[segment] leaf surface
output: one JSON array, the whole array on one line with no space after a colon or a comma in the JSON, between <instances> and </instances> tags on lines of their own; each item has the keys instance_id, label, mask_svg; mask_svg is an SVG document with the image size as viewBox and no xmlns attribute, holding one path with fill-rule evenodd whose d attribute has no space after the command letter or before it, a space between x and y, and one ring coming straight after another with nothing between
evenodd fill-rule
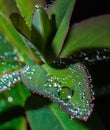
<instances>
[{"instance_id":1,"label":"leaf surface","mask_svg":"<svg viewBox=\"0 0 110 130\"><path fill-rule=\"evenodd\" d=\"M60 0L62 1L57 1L54 3L53 4L49 9L48 12L49 16L54 17L55 23L55 24L57 24L52 26L56 26L57 29L55 30L57 30L53 40L52 43L52 51L55 51L53 52L57 57L60 52L64 43L64 41L68 32L70 23L70 20L74 6L75 2L75 0L68 0L70 1L66 0L64 1Z\"/></svg>"},{"instance_id":2,"label":"leaf surface","mask_svg":"<svg viewBox=\"0 0 110 130\"><path fill-rule=\"evenodd\" d=\"M22 15L23 16L24 16L26 20L26 24L30 27L31 26L31 22L32 12L33 14L35 4L37 4L37 3L41 5L44 5L45 3L45 1L43 0L22 0L24 1L20 0L16 0L16 4L17 4L20 11Z\"/></svg>"},{"instance_id":3,"label":"leaf surface","mask_svg":"<svg viewBox=\"0 0 110 130\"><path fill-rule=\"evenodd\" d=\"M110 15L102 15L104 16L100 16L88 19L89 20L85 20L79 23L74 24L70 31L69 35L66 41L62 51L60 55L62 57L64 57L72 54L76 52L77 51L81 51L83 49L89 49L106 48L110 48L110 36L109 38L110 30Z\"/></svg>"},{"instance_id":4,"label":"leaf surface","mask_svg":"<svg viewBox=\"0 0 110 130\"><path fill-rule=\"evenodd\" d=\"M12 86L16 83L20 81L20 74L19 73L20 69L21 69L26 65L24 63L12 60L9 60L4 58L0 58L0 92L4 91Z\"/></svg>"},{"instance_id":5,"label":"leaf surface","mask_svg":"<svg viewBox=\"0 0 110 130\"><path fill-rule=\"evenodd\" d=\"M26 24L25 20L24 19L20 14L16 13L12 13L10 16L11 21L16 29L24 36L30 40L31 40L31 32L27 25Z\"/></svg>"},{"instance_id":6,"label":"leaf surface","mask_svg":"<svg viewBox=\"0 0 110 130\"><path fill-rule=\"evenodd\" d=\"M0 0L0 10L7 18L10 14L10 13L14 12L18 12L18 10L15 0L6 0L8 1L4 0Z\"/></svg>"},{"instance_id":7,"label":"leaf surface","mask_svg":"<svg viewBox=\"0 0 110 130\"><path fill-rule=\"evenodd\" d=\"M73 120L56 105L58 104L52 103L48 100L47 99L37 95L32 95L27 99L25 107L26 111L26 114L27 118L32 130L40 129L41 130L46 130L44 129L53 130L51 129L56 130L97 130L97 128L101 130L104 130L104 128L101 124L101 123L97 117L93 112L93 114L87 122L85 122L73 119Z\"/></svg>"},{"instance_id":8,"label":"leaf surface","mask_svg":"<svg viewBox=\"0 0 110 130\"><path fill-rule=\"evenodd\" d=\"M32 55L29 53L29 49L27 47L25 42L20 36L18 33L13 27L9 20L10 19L7 19L0 11L0 21L1 25L0 30L1 33L5 35L3 36L8 36L7 39L10 43L12 46L14 50L16 50L17 55L19 56L20 60L23 60L21 61L25 60L25 62L29 64L31 59L32 59ZM27 59L28 57L28 61Z\"/></svg>"},{"instance_id":9,"label":"leaf surface","mask_svg":"<svg viewBox=\"0 0 110 130\"><path fill-rule=\"evenodd\" d=\"M72 117L84 120L87 120L90 115L92 111L93 106L92 101L91 94L90 81L88 80L88 76L86 71L85 70L84 66L78 63L76 63L76 64L68 66L65 68L60 69L52 67L48 65L38 66L27 66L21 73L21 79L28 89L32 90L31 91L47 97L54 101L54 102L58 103L59 106Z\"/></svg>"}]
</instances>

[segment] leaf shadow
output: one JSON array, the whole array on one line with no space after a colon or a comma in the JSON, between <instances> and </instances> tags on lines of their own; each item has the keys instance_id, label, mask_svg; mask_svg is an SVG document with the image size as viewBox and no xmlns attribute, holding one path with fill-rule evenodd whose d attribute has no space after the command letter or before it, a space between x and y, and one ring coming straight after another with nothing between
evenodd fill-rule
<instances>
[{"instance_id":1,"label":"leaf shadow","mask_svg":"<svg viewBox=\"0 0 110 130\"><path fill-rule=\"evenodd\" d=\"M25 103L25 108L27 111L30 110L34 110L39 109L43 107L51 104L51 102L48 98L44 98L44 97L36 94L32 94L32 95L28 97Z\"/></svg>"}]
</instances>

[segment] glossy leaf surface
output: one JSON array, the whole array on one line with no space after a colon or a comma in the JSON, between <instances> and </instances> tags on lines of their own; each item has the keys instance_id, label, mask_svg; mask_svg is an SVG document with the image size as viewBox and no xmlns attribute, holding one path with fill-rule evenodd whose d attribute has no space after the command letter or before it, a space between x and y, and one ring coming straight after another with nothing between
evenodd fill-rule
<instances>
[{"instance_id":1,"label":"glossy leaf surface","mask_svg":"<svg viewBox=\"0 0 110 130\"><path fill-rule=\"evenodd\" d=\"M52 35L55 35L52 41L52 51L54 51L50 53L52 53L56 56L58 56L58 55L60 52L64 43L65 39L69 29L70 20L74 6L75 2L75 0L64 0L66 1L60 0L61 1L56 0L49 8L47 11L48 14L51 20L52 28L52 29L55 34Z\"/></svg>"},{"instance_id":2,"label":"glossy leaf surface","mask_svg":"<svg viewBox=\"0 0 110 130\"><path fill-rule=\"evenodd\" d=\"M110 48L110 36L109 38L110 32L110 15L105 15L97 17L96 17L83 21L79 23L74 24L70 31L70 32L65 44L61 53L61 57L63 57L73 54L74 52L79 51L83 49L89 49L106 48Z\"/></svg>"},{"instance_id":3,"label":"glossy leaf surface","mask_svg":"<svg viewBox=\"0 0 110 130\"><path fill-rule=\"evenodd\" d=\"M18 58L15 51L14 50L11 45L1 33L0 34L0 56L3 57L10 58L15 60L19 59Z\"/></svg>"},{"instance_id":4,"label":"glossy leaf surface","mask_svg":"<svg viewBox=\"0 0 110 130\"><path fill-rule=\"evenodd\" d=\"M9 88L16 83L20 81L20 77L19 73L20 69L24 67L26 65L24 63L12 60L4 59L6 58L1 58L0 61L0 92L4 91Z\"/></svg>"},{"instance_id":5,"label":"glossy leaf surface","mask_svg":"<svg viewBox=\"0 0 110 130\"><path fill-rule=\"evenodd\" d=\"M61 69L55 68L52 67L48 65L38 66L27 66L21 73L21 78L23 82L31 91L47 97L54 101L54 102L58 103L61 108L65 111L72 117L78 118L83 120L87 120L90 115L92 111L93 104L92 103L90 83L89 78L85 69L81 64L77 63L78 64L71 65Z\"/></svg>"},{"instance_id":6,"label":"glossy leaf surface","mask_svg":"<svg viewBox=\"0 0 110 130\"><path fill-rule=\"evenodd\" d=\"M44 129L53 130L51 129L60 130L92 130L96 130L100 129L101 130L105 130L103 126L98 118L96 114L92 114L96 116L91 116L89 120L86 122L73 119L73 120L56 105L58 104L52 103L48 100L47 99L37 95L32 95L27 99L25 107L26 107L26 114L27 118L32 130L40 129L41 130L46 130ZM43 125L44 124L46 125Z\"/></svg>"},{"instance_id":7,"label":"glossy leaf surface","mask_svg":"<svg viewBox=\"0 0 110 130\"><path fill-rule=\"evenodd\" d=\"M31 37L32 39L32 43L39 48L40 51L45 52L47 43L49 42L49 39L51 35L51 28L49 19L44 9L40 7L35 7L37 8L33 15L32 20L32 33Z\"/></svg>"},{"instance_id":8,"label":"glossy leaf surface","mask_svg":"<svg viewBox=\"0 0 110 130\"><path fill-rule=\"evenodd\" d=\"M57 0L48 8L47 12L51 20L52 17L55 17L55 21L57 29L59 27L62 21L65 16L66 12L68 12L68 10L70 6L70 4L73 5L75 4L75 0L64 0L66 1L62 0Z\"/></svg>"},{"instance_id":9,"label":"glossy leaf surface","mask_svg":"<svg viewBox=\"0 0 110 130\"><path fill-rule=\"evenodd\" d=\"M45 1L43 0L22 0L24 1L20 0L16 0L16 4L17 4L20 11L22 15L23 16L24 16L26 20L26 24L29 26L31 26L31 22L32 12L33 14L35 4L38 4L36 3L43 5L45 4Z\"/></svg>"},{"instance_id":10,"label":"glossy leaf surface","mask_svg":"<svg viewBox=\"0 0 110 130\"><path fill-rule=\"evenodd\" d=\"M66 12L65 12L61 22L58 29L52 42L52 47L55 55L58 55L60 52L62 48L67 34L69 30L70 22L70 20L74 6L75 2L75 0L71 0L67 2L69 3L64 7L62 8L66 8ZM55 17L57 17L56 15Z\"/></svg>"}]
</instances>

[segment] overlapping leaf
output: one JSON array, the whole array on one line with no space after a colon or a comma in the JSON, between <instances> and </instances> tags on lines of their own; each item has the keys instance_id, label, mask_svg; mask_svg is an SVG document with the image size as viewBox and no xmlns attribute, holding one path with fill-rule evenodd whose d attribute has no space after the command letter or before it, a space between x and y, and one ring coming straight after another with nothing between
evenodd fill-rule
<instances>
[{"instance_id":1,"label":"overlapping leaf","mask_svg":"<svg viewBox=\"0 0 110 130\"><path fill-rule=\"evenodd\" d=\"M17 3L20 13L21 11L22 16L24 16L26 21L26 24L29 26L31 26L31 22L32 14L34 10L34 8L36 4L40 4L40 5L44 6L45 2L45 0L22 0L24 1L20 0L16 0L16 5Z\"/></svg>"},{"instance_id":2,"label":"overlapping leaf","mask_svg":"<svg viewBox=\"0 0 110 130\"><path fill-rule=\"evenodd\" d=\"M109 38L110 32L110 15L105 15L101 16L93 18L83 21L79 23L74 24L70 31L69 35L64 46L60 56L63 57L70 55L77 51L81 51L83 49L89 49L106 48L110 48L110 36Z\"/></svg>"},{"instance_id":3,"label":"overlapping leaf","mask_svg":"<svg viewBox=\"0 0 110 130\"><path fill-rule=\"evenodd\" d=\"M9 88L16 83L20 81L20 74L19 73L20 69L24 67L26 65L24 63L12 60L9 60L4 58L0 58L0 92L4 91Z\"/></svg>"},{"instance_id":4,"label":"overlapping leaf","mask_svg":"<svg viewBox=\"0 0 110 130\"><path fill-rule=\"evenodd\" d=\"M37 95L32 95L27 99L25 107L26 109L26 114L27 118L32 130L40 129L41 130L46 130L44 129L53 130L51 129L60 130L92 130L97 130L97 128L101 130L105 130L99 119L95 113L90 118L87 122L76 120L75 119L71 120L69 116L60 109L57 104L53 103L52 103L48 100L47 99ZM46 125L43 125L44 124Z\"/></svg>"},{"instance_id":5,"label":"overlapping leaf","mask_svg":"<svg viewBox=\"0 0 110 130\"><path fill-rule=\"evenodd\" d=\"M93 107L91 94L90 81L88 80L88 76L85 70L84 66L80 65L82 64L76 63L78 64L71 65L63 69L54 68L48 65L38 66L39 65L33 66L27 66L21 73L21 78L24 84L32 91L45 96L48 97L55 102L57 102L61 108L65 111L72 117L73 117L85 120L89 117L92 111L92 107Z\"/></svg>"},{"instance_id":6,"label":"overlapping leaf","mask_svg":"<svg viewBox=\"0 0 110 130\"><path fill-rule=\"evenodd\" d=\"M55 21L54 24L55 22L54 28L56 25L57 30L56 28L57 31L54 38L53 37L52 46L52 51L54 51L54 54L58 56L58 55L60 52L64 43L64 41L68 32L69 28L71 15L74 7L75 1L76 0L68 0L70 1L66 0L64 1L62 0L58 1L57 1L51 6L50 7L48 11L48 15L52 18L53 16Z\"/></svg>"}]
</instances>

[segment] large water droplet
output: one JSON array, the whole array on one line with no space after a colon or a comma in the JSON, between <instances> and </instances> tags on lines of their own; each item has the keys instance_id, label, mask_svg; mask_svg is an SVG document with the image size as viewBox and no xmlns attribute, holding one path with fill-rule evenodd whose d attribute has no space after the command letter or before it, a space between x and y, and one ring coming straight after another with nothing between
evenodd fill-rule
<instances>
[{"instance_id":1,"label":"large water droplet","mask_svg":"<svg viewBox=\"0 0 110 130\"><path fill-rule=\"evenodd\" d=\"M64 100L70 100L72 97L74 93L74 91L68 87L67 86L63 86L65 87L62 87L61 91L59 93L59 97Z\"/></svg>"}]
</instances>

